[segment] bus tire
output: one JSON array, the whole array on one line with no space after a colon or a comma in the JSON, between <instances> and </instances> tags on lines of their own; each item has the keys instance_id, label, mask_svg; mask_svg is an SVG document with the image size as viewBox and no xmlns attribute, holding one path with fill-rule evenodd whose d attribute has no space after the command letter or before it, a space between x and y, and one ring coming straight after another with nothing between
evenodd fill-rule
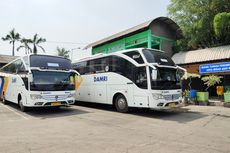
<instances>
[{"instance_id":1,"label":"bus tire","mask_svg":"<svg viewBox=\"0 0 230 153\"><path fill-rule=\"evenodd\" d=\"M8 103L6 99L5 100L5 96L3 92L2 99L2 103L5 105Z\"/></svg>"},{"instance_id":2,"label":"bus tire","mask_svg":"<svg viewBox=\"0 0 230 153\"><path fill-rule=\"evenodd\" d=\"M121 94L120 94L116 97L115 102L115 106L117 111L123 113L129 112L128 111L128 106L126 98Z\"/></svg>"},{"instance_id":3,"label":"bus tire","mask_svg":"<svg viewBox=\"0 0 230 153\"><path fill-rule=\"evenodd\" d=\"M23 112L25 112L29 109L27 107L23 105L23 102L21 97L19 100L19 104L20 110Z\"/></svg>"}]
</instances>

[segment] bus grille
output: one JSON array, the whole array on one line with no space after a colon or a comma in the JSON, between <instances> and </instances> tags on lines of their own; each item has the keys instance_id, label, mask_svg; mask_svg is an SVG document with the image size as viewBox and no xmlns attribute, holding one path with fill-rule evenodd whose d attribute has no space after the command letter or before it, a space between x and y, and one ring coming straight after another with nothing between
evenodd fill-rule
<instances>
[{"instance_id":1,"label":"bus grille","mask_svg":"<svg viewBox=\"0 0 230 153\"><path fill-rule=\"evenodd\" d=\"M67 99L68 95L43 95L42 98L46 100L59 101Z\"/></svg>"},{"instance_id":2,"label":"bus grille","mask_svg":"<svg viewBox=\"0 0 230 153\"><path fill-rule=\"evenodd\" d=\"M164 99L168 101L172 100L176 100L180 98L180 94L173 94L169 95L163 95Z\"/></svg>"}]
</instances>

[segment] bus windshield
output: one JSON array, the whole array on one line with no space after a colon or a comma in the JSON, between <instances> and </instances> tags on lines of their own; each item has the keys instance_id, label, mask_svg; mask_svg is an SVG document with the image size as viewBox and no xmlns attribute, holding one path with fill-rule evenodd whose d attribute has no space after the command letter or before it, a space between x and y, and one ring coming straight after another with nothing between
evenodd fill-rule
<instances>
[{"instance_id":1,"label":"bus windshield","mask_svg":"<svg viewBox=\"0 0 230 153\"><path fill-rule=\"evenodd\" d=\"M175 66L175 65L171 58L167 56L164 52L157 51L148 49L143 49L143 53L148 63L156 63L160 65L162 65Z\"/></svg>"},{"instance_id":2,"label":"bus windshield","mask_svg":"<svg viewBox=\"0 0 230 153\"><path fill-rule=\"evenodd\" d=\"M42 69L46 69L63 70L68 70L72 69L71 61L67 59L60 57L51 56L39 55L31 55L30 58L30 67L38 67Z\"/></svg>"},{"instance_id":3,"label":"bus windshield","mask_svg":"<svg viewBox=\"0 0 230 153\"><path fill-rule=\"evenodd\" d=\"M32 70L33 80L34 81L30 83L30 90L33 91L60 91L71 90L75 90L74 79L74 73L70 72L62 72L44 71Z\"/></svg>"},{"instance_id":4,"label":"bus windshield","mask_svg":"<svg viewBox=\"0 0 230 153\"><path fill-rule=\"evenodd\" d=\"M153 79L151 76L151 87L152 89L161 90L177 89L181 89L180 81L179 76L178 72L177 74L177 69L161 67L157 67L157 75L156 79ZM152 68L150 68L150 72L153 73Z\"/></svg>"}]
</instances>

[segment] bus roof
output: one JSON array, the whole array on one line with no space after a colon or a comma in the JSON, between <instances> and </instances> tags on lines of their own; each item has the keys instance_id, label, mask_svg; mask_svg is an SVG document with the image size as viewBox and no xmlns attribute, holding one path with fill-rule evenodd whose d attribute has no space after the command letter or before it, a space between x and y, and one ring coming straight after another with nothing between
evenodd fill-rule
<instances>
[{"instance_id":1,"label":"bus roof","mask_svg":"<svg viewBox=\"0 0 230 153\"><path fill-rule=\"evenodd\" d=\"M149 48L131 48L133 49L122 50L106 54L102 53L97 54L90 56L80 59L74 61L71 63L76 63L78 62L85 61L89 60L94 59L105 57L113 55L121 54L126 52L135 51L140 51L144 49L148 49ZM155 49L149 49L150 50L157 51L155 52L160 52L164 53L164 51Z\"/></svg>"},{"instance_id":2,"label":"bus roof","mask_svg":"<svg viewBox=\"0 0 230 153\"><path fill-rule=\"evenodd\" d=\"M36 67L50 69L58 69L67 70L71 69L71 60L60 56L49 55L43 54L30 54L28 55L19 57L13 60L7 64L5 65L1 68L0 69L2 69L7 66L16 61L20 59L23 61L24 61L26 69L30 68L29 67L29 62L30 63L30 67ZM24 60L27 56L29 60L30 58L30 62ZM31 57L33 57L33 61L31 61ZM45 57L50 57L48 58L43 58ZM56 60L59 59L61 60ZM26 64L27 62L28 64ZM66 62L67 61L69 62Z\"/></svg>"}]
</instances>

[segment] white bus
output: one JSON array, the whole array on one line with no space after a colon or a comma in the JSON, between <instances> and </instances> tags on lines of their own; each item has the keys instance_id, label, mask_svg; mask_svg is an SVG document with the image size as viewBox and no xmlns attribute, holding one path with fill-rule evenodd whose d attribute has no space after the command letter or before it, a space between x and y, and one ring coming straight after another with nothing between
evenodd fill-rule
<instances>
[{"instance_id":1,"label":"white bus","mask_svg":"<svg viewBox=\"0 0 230 153\"><path fill-rule=\"evenodd\" d=\"M87 58L79 60L73 63L73 68L81 74L82 80L81 84L76 92L76 99L77 101L101 103L114 105L119 112L127 112L129 107L134 107L156 109L166 109L174 107L178 107L182 105L182 92L179 73L185 70L174 64L174 62L163 51L157 50L138 48L140 49L132 49L106 54L100 54Z\"/></svg>"},{"instance_id":2,"label":"white bus","mask_svg":"<svg viewBox=\"0 0 230 153\"><path fill-rule=\"evenodd\" d=\"M15 103L19 105L22 111L26 111L28 107L36 107L55 106L57 107L62 106L66 106L74 103L75 101L74 97L75 93L75 84L74 79L76 74L79 74L74 70L72 70L72 65L70 60L61 57L45 55L29 55L24 57L20 57L11 62L0 69L0 96L2 100L2 103L6 104L7 102L11 102Z\"/></svg>"}]
</instances>

